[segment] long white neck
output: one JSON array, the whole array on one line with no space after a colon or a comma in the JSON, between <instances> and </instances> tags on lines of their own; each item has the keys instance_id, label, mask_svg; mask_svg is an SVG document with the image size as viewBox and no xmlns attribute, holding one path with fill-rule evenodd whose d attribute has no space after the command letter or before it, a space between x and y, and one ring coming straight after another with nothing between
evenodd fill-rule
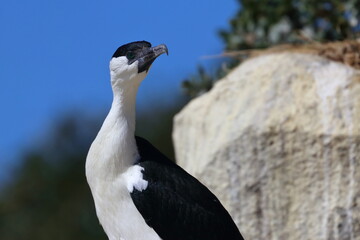
<instances>
[{"instance_id":1,"label":"long white neck","mask_svg":"<svg viewBox=\"0 0 360 240\"><path fill-rule=\"evenodd\" d=\"M91 146L87 159L87 169L91 170L96 169L96 176L106 179L113 179L123 172L137 160L138 154L134 135L135 131L135 112L136 96L139 84L133 84L135 83L124 86L113 86L113 100L111 108L97 136Z\"/></svg>"},{"instance_id":2,"label":"long white neck","mask_svg":"<svg viewBox=\"0 0 360 240\"><path fill-rule=\"evenodd\" d=\"M135 114L136 96L138 89L138 85L130 85L125 87L119 88L121 87L113 87L113 100L111 108L109 113L104 122L110 121L121 122L122 124L121 133L127 133L131 134L131 138L134 139L135 125Z\"/></svg>"}]
</instances>

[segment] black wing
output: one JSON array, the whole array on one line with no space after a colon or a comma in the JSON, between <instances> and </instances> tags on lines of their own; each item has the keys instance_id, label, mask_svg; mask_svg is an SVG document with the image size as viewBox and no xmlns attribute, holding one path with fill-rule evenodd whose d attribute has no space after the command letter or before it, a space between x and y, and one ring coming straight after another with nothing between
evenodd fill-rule
<instances>
[{"instance_id":1,"label":"black wing","mask_svg":"<svg viewBox=\"0 0 360 240\"><path fill-rule=\"evenodd\" d=\"M137 144L141 158L137 164L146 169L143 171L144 179L148 181L148 187L141 192L134 189L131 195L136 207L143 217L148 225L154 229L163 240L244 240L229 214L214 195L203 185L196 179L181 168L172 162L148 142L142 138L136 137Z\"/></svg>"}]
</instances>

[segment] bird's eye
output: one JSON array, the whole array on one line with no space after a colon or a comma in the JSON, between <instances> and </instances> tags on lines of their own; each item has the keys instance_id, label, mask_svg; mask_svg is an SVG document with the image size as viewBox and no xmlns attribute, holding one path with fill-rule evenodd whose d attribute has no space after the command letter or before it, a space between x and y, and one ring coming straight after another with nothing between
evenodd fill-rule
<instances>
[{"instance_id":1,"label":"bird's eye","mask_svg":"<svg viewBox=\"0 0 360 240\"><path fill-rule=\"evenodd\" d=\"M131 51L127 52L126 56L128 60L133 60L135 57L135 53Z\"/></svg>"}]
</instances>

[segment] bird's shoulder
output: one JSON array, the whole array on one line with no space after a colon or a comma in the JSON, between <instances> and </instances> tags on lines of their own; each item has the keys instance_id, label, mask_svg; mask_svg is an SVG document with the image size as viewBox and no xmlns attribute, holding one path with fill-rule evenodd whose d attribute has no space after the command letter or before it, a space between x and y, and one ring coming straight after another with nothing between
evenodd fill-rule
<instances>
[{"instance_id":1,"label":"bird's shoulder","mask_svg":"<svg viewBox=\"0 0 360 240\"><path fill-rule=\"evenodd\" d=\"M146 140L140 137L136 137L136 142L138 147L140 158L136 164L144 168L143 173L145 180L149 181L149 184L156 184L154 185L149 185L155 188L161 186L159 189L166 189L170 188L172 193L183 193L184 197L190 195L189 189L194 200L198 200L203 199L212 202L217 202L218 200L214 194L206 187L182 168L168 158L150 143Z\"/></svg>"},{"instance_id":2,"label":"bird's shoulder","mask_svg":"<svg viewBox=\"0 0 360 240\"><path fill-rule=\"evenodd\" d=\"M139 158L137 162L137 163L150 162L155 162L164 164L168 166L168 165L172 165L172 166L176 165L175 163L168 158L150 143L150 142L143 138L138 136L135 136L136 143L139 154Z\"/></svg>"}]
</instances>

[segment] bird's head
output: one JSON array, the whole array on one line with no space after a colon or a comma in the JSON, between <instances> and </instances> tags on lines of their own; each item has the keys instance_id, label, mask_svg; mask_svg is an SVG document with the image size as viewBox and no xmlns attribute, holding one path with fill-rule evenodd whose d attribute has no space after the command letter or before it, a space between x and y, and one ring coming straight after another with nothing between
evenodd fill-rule
<instances>
[{"instance_id":1,"label":"bird's head","mask_svg":"<svg viewBox=\"0 0 360 240\"><path fill-rule=\"evenodd\" d=\"M132 42L119 47L114 53L110 62L111 82L114 87L123 87L129 84L134 85L138 85L146 76L151 65L157 57L164 53L168 53L167 46L163 44L153 47L152 48L150 43L145 41L138 41L136 42Z\"/></svg>"}]
</instances>

